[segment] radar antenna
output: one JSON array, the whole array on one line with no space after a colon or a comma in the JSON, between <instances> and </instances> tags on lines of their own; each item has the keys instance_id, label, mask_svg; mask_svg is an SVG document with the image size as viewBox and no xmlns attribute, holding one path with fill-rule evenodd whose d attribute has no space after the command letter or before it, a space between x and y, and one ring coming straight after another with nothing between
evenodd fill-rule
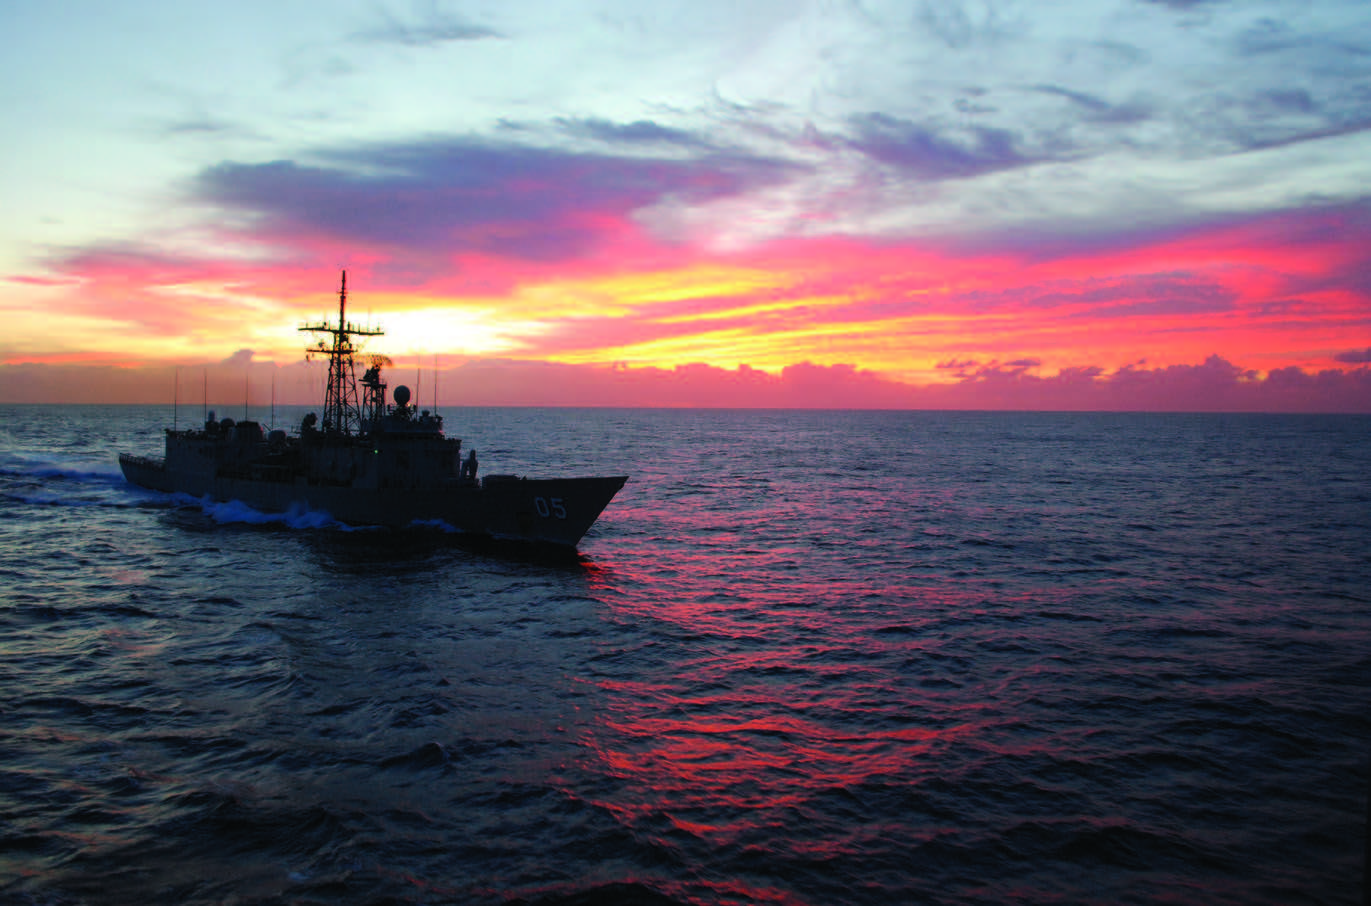
<instances>
[{"instance_id":1,"label":"radar antenna","mask_svg":"<svg viewBox=\"0 0 1371 906\"><path fill-rule=\"evenodd\" d=\"M368 358L369 367L361 379L362 393L361 407L362 417L362 426L364 431L375 431L386 414L386 384L381 377L382 369L393 364L388 356L372 353Z\"/></svg>"},{"instance_id":2,"label":"radar antenna","mask_svg":"<svg viewBox=\"0 0 1371 906\"><path fill-rule=\"evenodd\" d=\"M354 355L357 351L351 337L368 337L384 334L379 328L365 328L345 320L346 291L346 271L343 269L339 294L339 314L336 326L326 321L302 325L299 330L329 334L332 338L331 343L323 337L305 349L307 360L317 356L328 356L329 368L322 427L323 431L348 435L361 428L362 421L354 369Z\"/></svg>"}]
</instances>

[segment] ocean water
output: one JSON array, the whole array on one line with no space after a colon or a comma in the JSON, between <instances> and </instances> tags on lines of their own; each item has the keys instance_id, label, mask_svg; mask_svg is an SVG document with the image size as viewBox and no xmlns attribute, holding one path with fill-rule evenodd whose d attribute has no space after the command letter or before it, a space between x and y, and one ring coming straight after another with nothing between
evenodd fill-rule
<instances>
[{"instance_id":1,"label":"ocean water","mask_svg":"<svg viewBox=\"0 0 1371 906\"><path fill-rule=\"evenodd\" d=\"M573 558L551 560L429 532L348 531L316 513L282 518L129 488L117 474L117 451L156 452L170 407L0 407L0 901L20 903L355 903L576 904L1359 903L1363 897L1371 760L1371 418L1330 416L446 409L449 431L479 450L484 471L632 476Z\"/></svg>"}]
</instances>

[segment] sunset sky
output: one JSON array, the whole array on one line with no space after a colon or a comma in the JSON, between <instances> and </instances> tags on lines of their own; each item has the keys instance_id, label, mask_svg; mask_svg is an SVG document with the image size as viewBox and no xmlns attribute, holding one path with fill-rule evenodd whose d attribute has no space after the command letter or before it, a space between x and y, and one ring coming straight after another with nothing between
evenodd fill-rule
<instances>
[{"instance_id":1,"label":"sunset sky","mask_svg":"<svg viewBox=\"0 0 1371 906\"><path fill-rule=\"evenodd\" d=\"M713 2L94 2L5 3L0 78L0 401L166 401L174 374L200 375L227 399L272 384L283 401L313 402L323 366L304 363L301 323L336 313L339 270L348 269L351 316L386 329L366 349L390 354L402 376L437 367L443 404L489 404L1371 411L1371 5L1363 0L1077 0L1057 2Z\"/></svg>"}]
</instances>

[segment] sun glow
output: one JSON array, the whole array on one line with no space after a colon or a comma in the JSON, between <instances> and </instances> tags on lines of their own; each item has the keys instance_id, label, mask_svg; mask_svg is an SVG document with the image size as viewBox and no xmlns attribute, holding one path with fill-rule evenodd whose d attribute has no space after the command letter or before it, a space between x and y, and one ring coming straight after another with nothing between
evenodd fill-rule
<instances>
[{"instance_id":1,"label":"sun glow","mask_svg":"<svg viewBox=\"0 0 1371 906\"><path fill-rule=\"evenodd\" d=\"M391 354L413 354L438 353L460 357L502 355L520 347L519 337L537 333L541 329L539 323L504 320L490 308L425 306L387 312L376 319L386 334L369 342L380 351L382 346Z\"/></svg>"}]
</instances>

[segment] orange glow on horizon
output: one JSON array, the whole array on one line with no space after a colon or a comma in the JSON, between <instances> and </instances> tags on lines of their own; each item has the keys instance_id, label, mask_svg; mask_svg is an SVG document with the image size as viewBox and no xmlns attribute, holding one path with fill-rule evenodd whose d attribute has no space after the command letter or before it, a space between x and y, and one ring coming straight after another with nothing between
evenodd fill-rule
<instances>
[{"instance_id":1,"label":"orange glow on horizon","mask_svg":"<svg viewBox=\"0 0 1371 906\"><path fill-rule=\"evenodd\" d=\"M1365 293L1352 278L1363 255L1356 237L1317 223L1288 240L1279 218L1162 238L1130 247L1045 255L1004 248L971 251L919 243L833 238L780 240L713 256L689 245L647 247L638 233L622 232L623 252L557 266L471 256L397 281L381 256L351 255L348 317L386 330L363 349L396 357L502 360L669 370L695 363L778 375L792 365L848 366L906 383L949 386L989 367L1043 375L1090 367L1110 373L1144 363L1150 368L1196 365L1217 354L1246 368L1344 369L1332 356L1371 345ZM71 275L11 279L3 304L16 331L0 352L0 363L170 365L235 361L299 363L307 342L297 329L302 322L336 317L336 275L268 261L162 262L104 254L73 262Z\"/></svg>"}]
</instances>

